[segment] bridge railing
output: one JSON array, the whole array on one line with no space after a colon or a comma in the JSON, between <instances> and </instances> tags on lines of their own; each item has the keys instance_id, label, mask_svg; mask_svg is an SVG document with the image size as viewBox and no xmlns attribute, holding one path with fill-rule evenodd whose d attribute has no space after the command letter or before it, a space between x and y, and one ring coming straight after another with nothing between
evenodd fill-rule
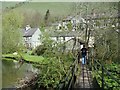
<instances>
[{"instance_id":1,"label":"bridge railing","mask_svg":"<svg viewBox=\"0 0 120 90\"><path fill-rule=\"evenodd\" d=\"M76 77L75 74L77 70L78 60L76 59L74 59L74 62L70 65L67 75L66 74L65 78L62 79L59 84L58 89L61 90L71 90L69 89L73 88L75 81Z\"/></svg>"},{"instance_id":2,"label":"bridge railing","mask_svg":"<svg viewBox=\"0 0 120 90\"><path fill-rule=\"evenodd\" d=\"M92 69L95 74L97 74L97 76L100 80L99 81L101 82L101 86L102 90L107 90L105 89L109 90L113 90L113 88L119 88L120 88L120 80L114 77L111 72L110 72L105 68L103 64L101 64L98 60L94 60L93 64L92 65ZM112 81L117 83L117 85L113 85L111 87L107 82L105 78L106 77L108 77L109 80L113 80ZM95 76L96 78L96 75ZM115 90L116 90L117 89L115 89Z\"/></svg>"}]
</instances>

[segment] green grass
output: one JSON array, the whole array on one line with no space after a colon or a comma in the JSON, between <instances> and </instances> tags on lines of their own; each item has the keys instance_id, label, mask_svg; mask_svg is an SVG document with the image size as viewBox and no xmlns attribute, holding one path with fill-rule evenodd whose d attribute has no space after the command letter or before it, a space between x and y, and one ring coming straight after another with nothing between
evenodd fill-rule
<instances>
[{"instance_id":1,"label":"green grass","mask_svg":"<svg viewBox=\"0 0 120 90\"><path fill-rule=\"evenodd\" d=\"M25 54L22 55L23 57L26 61L39 62L43 62L45 59L41 56L36 56Z\"/></svg>"},{"instance_id":2,"label":"green grass","mask_svg":"<svg viewBox=\"0 0 120 90\"><path fill-rule=\"evenodd\" d=\"M74 14L73 10L73 6L75 10L76 9L77 12L84 13L82 12L86 13L87 11L87 14L90 14L93 8L95 9L95 12L103 12L108 11L108 7L109 8L115 4L116 5L118 4L114 3L108 3L98 2L100 3L96 2L86 3L82 3L66 2L27 2L18 7L12 10L15 10L13 11L24 13L24 12L29 13L30 13L30 15L35 12L38 11L36 12L41 12L39 13L43 16L45 15L47 10L49 9L50 11L51 16L65 16L71 14L71 13ZM8 7L15 6L15 4L19 3L17 2L4 2L2 6L4 10L5 7ZM75 6L79 5L79 7L78 8ZM86 12L86 7L84 6L87 6L87 10Z\"/></svg>"},{"instance_id":3,"label":"green grass","mask_svg":"<svg viewBox=\"0 0 120 90\"><path fill-rule=\"evenodd\" d=\"M15 57L15 58L19 57L19 55L7 54L3 54L2 57Z\"/></svg>"},{"instance_id":4,"label":"green grass","mask_svg":"<svg viewBox=\"0 0 120 90\"><path fill-rule=\"evenodd\" d=\"M37 56L29 55L24 53L23 55L22 53L22 58L23 56L24 60L32 62L38 62L36 63L43 62L44 62L45 59L41 56ZM12 60L14 59L10 59L6 58L8 59L4 58L5 57L14 57L19 59L21 57L19 55L7 54L1 56L4 57L1 59L4 60Z\"/></svg>"},{"instance_id":5,"label":"green grass","mask_svg":"<svg viewBox=\"0 0 120 90\"><path fill-rule=\"evenodd\" d=\"M50 3L46 2L30 2L32 3L27 3L23 5L22 6L15 9L15 10L23 12L29 11L29 12L33 13L37 11L38 13L39 11L41 15L45 15L47 10L49 9L51 16L66 15L69 13L70 13L70 11L71 3L57 3L59 2L54 3L48 2Z\"/></svg>"},{"instance_id":6,"label":"green grass","mask_svg":"<svg viewBox=\"0 0 120 90\"><path fill-rule=\"evenodd\" d=\"M42 16L45 15L47 10L49 9L50 11L51 16L56 16L60 15L58 16L65 15L63 16L68 15L71 11L72 13L71 6L72 8L72 3L68 2L70 3L60 2L31 2L23 4L22 5L12 10L14 10L14 11L23 13L26 12L31 14L37 11L38 13L39 11ZM6 6L7 7L16 6L14 5L18 3L13 2L4 2L2 5L2 6L4 10Z\"/></svg>"}]
</instances>

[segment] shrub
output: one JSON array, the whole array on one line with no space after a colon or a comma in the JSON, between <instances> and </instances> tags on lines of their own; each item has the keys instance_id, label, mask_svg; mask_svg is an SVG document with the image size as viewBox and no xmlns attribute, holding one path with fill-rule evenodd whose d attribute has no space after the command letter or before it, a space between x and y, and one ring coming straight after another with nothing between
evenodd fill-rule
<instances>
[{"instance_id":1,"label":"shrub","mask_svg":"<svg viewBox=\"0 0 120 90\"><path fill-rule=\"evenodd\" d=\"M40 46L36 47L35 51L34 49L33 52L30 54L35 55L39 55L37 56L43 55L45 51L47 48L43 45L38 45Z\"/></svg>"}]
</instances>

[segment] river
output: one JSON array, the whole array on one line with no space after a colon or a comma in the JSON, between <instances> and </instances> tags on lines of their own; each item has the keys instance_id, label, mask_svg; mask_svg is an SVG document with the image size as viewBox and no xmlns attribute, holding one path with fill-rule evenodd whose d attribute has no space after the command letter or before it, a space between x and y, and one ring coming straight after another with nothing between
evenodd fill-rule
<instances>
[{"instance_id":1,"label":"river","mask_svg":"<svg viewBox=\"0 0 120 90\"><path fill-rule=\"evenodd\" d=\"M32 65L30 64L25 63L20 66L18 63L18 62L10 60L2 60L2 88L12 88L16 86L14 85L18 84L16 82L22 78L27 74L28 74L28 71L32 71L33 69Z\"/></svg>"}]
</instances>

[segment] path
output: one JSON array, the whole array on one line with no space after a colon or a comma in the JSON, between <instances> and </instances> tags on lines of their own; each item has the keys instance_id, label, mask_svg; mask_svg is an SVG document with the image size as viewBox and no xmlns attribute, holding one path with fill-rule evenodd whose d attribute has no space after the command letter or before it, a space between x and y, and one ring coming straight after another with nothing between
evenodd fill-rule
<instances>
[{"instance_id":1,"label":"path","mask_svg":"<svg viewBox=\"0 0 120 90\"><path fill-rule=\"evenodd\" d=\"M80 76L77 77L77 82L76 80L75 88L89 88L86 90L89 90L90 87L91 89L93 85L92 84L92 78L91 71L89 71L89 69L84 65L80 65L81 67L81 72Z\"/></svg>"}]
</instances>

